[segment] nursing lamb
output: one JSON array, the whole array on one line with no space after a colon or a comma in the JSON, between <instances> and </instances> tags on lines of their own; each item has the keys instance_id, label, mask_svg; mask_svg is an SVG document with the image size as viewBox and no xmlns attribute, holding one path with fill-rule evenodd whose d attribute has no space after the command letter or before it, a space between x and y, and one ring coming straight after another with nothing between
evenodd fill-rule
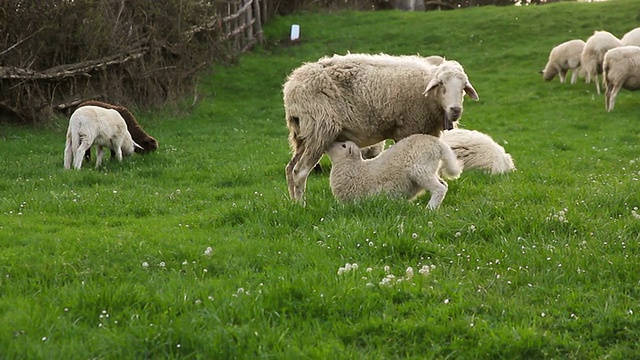
<instances>
[{"instance_id":1,"label":"nursing lamb","mask_svg":"<svg viewBox=\"0 0 640 360\"><path fill-rule=\"evenodd\" d=\"M431 195L428 205L428 209L436 209L442 202L448 190L448 184L438 176L439 171L448 178L457 178L462 170L452 149L435 136L422 134L415 134L399 141L376 158L364 160L359 147L351 141L343 142L336 142L329 146L326 152L332 163L330 175L330 184L332 192L337 199L344 202L351 201L379 194L384 194L391 197L402 197L412 200L427 190Z\"/></svg>"},{"instance_id":2,"label":"nursing lamb","mask_svg":"<svg viewBox=\"0 0 640 360\"><path fill-rule=\"evenodd\" d=\"M133 141L131 135L127 129L126 122L116 110L95 106L84 106L79 108L71 115L66 136L66 141L64 155L64 169L70 169L72 160L75 168L79 170L81 168L85 153L89 149L95 144L97 147L97 152L96 169L101 165L103 154L103 146L107 147L114 151L117 159L122 162L123 155L128 156L134 153L134 148L141 148L138 144Z\"/></svg>"},{"instance_id":3,"label":"nursing lamb","mask_svg":"<svg viewBox=\"0 0 640 360\"><path fill-rule=\"evenodd\" d=\"M433 57L350 54L323 58L316 62L304 64L290 74L283 88L286 121L289 131L289 142L294 154L285 169L289 193L293 200L304 203L304 193L309 172L320 159L329 145L335 141L352 141L360 147L367 147L389 139L398 141L413 134L427 134L438 136L444 130L451 129L463 112L463 97L465 93L474 100L478 100L478 96L462 66L456 61L438 59Z\"/></svg>"}]
</instances>

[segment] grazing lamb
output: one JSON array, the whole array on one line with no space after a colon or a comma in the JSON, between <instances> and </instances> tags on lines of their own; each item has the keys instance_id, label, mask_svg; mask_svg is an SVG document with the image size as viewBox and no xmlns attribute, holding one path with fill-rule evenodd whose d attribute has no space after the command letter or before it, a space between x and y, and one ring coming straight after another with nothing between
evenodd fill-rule
<instances>
[{"instance_id":1,"label":"grazing lamb","mask_svg":"<svg viewBox=\"0 0 640 360\"><path fill-rule=\"evenodd\" d=\"M556 46L551 50L547 64L542 72L544 80L549 81L558 75L561 83L565 82L566 76L569 70L572 70L571 85L576 83L580 67L581 55L585 44L584 40L576 39L564 42Z\"/></svg>"},{"instance_id":2,"label":"grazing lamb","mask_svg":"<svg viewBox=\"0 0 640 360\"><path fill-rule=\"evenodd\" d=\"M134 142L127 128L125 120L122 117L116 110L95 106L84 106L79 108L71 115L67 132L64 156L64 165L65 169L70 169L72 160L75 168L79 170L82 166L85 151L94 145L98 145L96 167L97 169L101 164L103 153L103 146L108 147L115 152L116 158L122 162L123 154L127 156L133 154L135 148L140 146Z\"/></svg>"},{"instance_id":3,"label":"grazing lamb","mask_svg":"<svg viewBox=\"0 0 640 360\"><path fill-rule=\"evenodd\" d=\"M604 69L605 105L607 111L613 110L615 103L616 96L621 88L633 91L640 90L640 47L636 46L624 46L609 50L604 57Z\"/></svg>"},{"instance_id":4,"label":"grazing lamb","mask_svg":"<svg viewBox=\"0 0 640 360\"><path fill-rule=\"evenodd\" d=\"M461 117L464 92L474 100L478 100L478 96L460 63L444 59L438 66L433 65L433 56L427 60L419 56L401 56L357 54L350 54L342 56L325 57L316 62L304 64L290 74L283 88L286 121L289 131L289 142L294 154L285 169L289 193L293 201L304 203L304 193L309 172L319 160L329 145L335 141L352 141L360 147L367 147L387 139L398 141L410 135L419 133L439 136L442 130L453 128L453 124Z\"/></svg>"},{"instance_id":5,"label":"grazing lamb","mask_svg":"<svg viewBox=\"0 0 640 360\"><path fill-rule=\"evenodd\" d=\"M125 121L127 125L127 128L134 142L135 142L142 147L134 150L138 153L143 154L155 151L158 147L158 143L156 139L148 135L137 122L133 114L125 107L94 100L89 100L80 104L79 107L86 106L97 106L118 111ZM86 154L87 159L90 159L90 148ZM112 149L111 156L114 158L115 154Z\"/></svg>"},{"instance_id":6,"label":"grazing lamb","mask_svg":"<svg viewBox=\"0 0 640 360\"><path fill-rule=\"evenodd\" d=\"M638 27L633 29L628 32L621 38L621 42L623 46L627 46L631 45L640 46L640 27Z\"/></svg>"},{"instance_id":7,"label":"grazing lamb","mask_svg":"<svg viewBox=\"0 0 640 360\"><path fill-rule=\"evenodd\" d=\"M432 194L428 204L428 209L436 209L442 202L448 189L448 184L438 176L440 170L447 178L457 178L462 170L452 150L436 136L423 134L415 134L401 140L377 157L373 159L364 160L359 147L351 141L343 142L334 142L327 150L327 154L331 160L330 185L334 196L339 200L345 202L379 194L383 194L393 197L402 197L412 200L427 190Z\"/></svg>"},{"instance_id":8,"label":"grazing lamb","mask_svg":"<svg viewBox=\"0 0 640 360\"><path fill-rule=\"evenodd\" d=\"M590 83L592 77L595 79L597 94L601 94L600 87L600 82L597 74L602 74L602 66L605 53L611 49L622 45L621 41L607 31L595 31L593 35L587 39L581 57L581 65L585 78L585 83Z\"/></svg>"},{"instance_id":9,"label":"grazing lamb","mask_svg":"<svg viewBox=\"0 0 640 360\"><path fill-rule=\"evenodd\" d=\"M464 169L481 169L493 174L499 174L509 172L515 170L515 166L512 158L510 154L506 153L504 148L498 144L488 135L478 131L457 128L448 131L444 131L441 137L442 141L451 147L451 148L457 156L458 160L462 161Z\"/></svg>"}]
</instances>

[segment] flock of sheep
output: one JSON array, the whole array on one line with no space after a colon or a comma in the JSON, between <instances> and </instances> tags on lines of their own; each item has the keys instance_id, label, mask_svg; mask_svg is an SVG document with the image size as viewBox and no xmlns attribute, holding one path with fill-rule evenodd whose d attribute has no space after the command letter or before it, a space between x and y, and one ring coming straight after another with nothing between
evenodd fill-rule
<instances>
[{"instance_id":1,"label":"flock of sheep","mask_svg":"<svg viewBox=\"0 0 640 360\"><path fill-rule=\"evenodd\" d=\"M290 74L283 87L285 115L293 157L286 167L286 178L291 199L303 203L307 177L323 155L327 153L332 163L330 186L337 200L349 201L381 193L394 197L415 198L426 190L432 194L427 208L436 209L444 199L449 186L440 176L452 179L459 176L463 168L479 168L495 174L515 170L511 156L489 136L477 131L458 129L456 123L463 113L463 98L465 94L475 101L479 98L462 66L458 62L437 56L394 56L383 54L348 54L322 58L317 61L304 64ZM95 145L97 149L96 167L100 167L105 146L119 160L135 151L144 153L158 149L157 141L144 132L127 108L95 101L88 101L80 105L70 118L64 155L64 167L80 169L85 158L90 158L90 148ZM389 149L384 149L387 138L396 141Z\"/></svg>"},{"instance_id":2,"label":"flock of sheep","mask_svg":"<svg viewBox=\"0 0 640 360\"><path fill-rule=\"evenodd\" d=\"M556 46L551 50L547 64L542 72L544 80L551 81L557 74L561 82L565 82L568 71L572 71L571 83L575 84L578 75L585 76L585 83L590 83L592 78L595 80L597 93L601 93L598 75L602 74L605 91L605 107L607 111L613 110L616 96L621 88L633 91L640 90L640 26L629 31L620 39L606 31L595 31L593 35L588 38L586 42L580 39L569 40Z\"/></svg>"}]
</instances>

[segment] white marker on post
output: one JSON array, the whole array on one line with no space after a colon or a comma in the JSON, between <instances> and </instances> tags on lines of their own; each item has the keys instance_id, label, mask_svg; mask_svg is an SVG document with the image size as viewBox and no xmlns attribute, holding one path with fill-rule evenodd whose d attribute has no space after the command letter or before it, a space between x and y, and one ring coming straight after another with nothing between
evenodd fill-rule
<instances>
[{"instance_id":1,"label":"white marker on post","mask_svg":"<svg viewBox=\"0 0 640 360\"><path fill-rule=\"evenodd\" d=\"M299 39L300 35L300 26L297 24L293 24L291 27L291 32L290 37L291 41L294 41Z\"/></svg>"}]
</instances>

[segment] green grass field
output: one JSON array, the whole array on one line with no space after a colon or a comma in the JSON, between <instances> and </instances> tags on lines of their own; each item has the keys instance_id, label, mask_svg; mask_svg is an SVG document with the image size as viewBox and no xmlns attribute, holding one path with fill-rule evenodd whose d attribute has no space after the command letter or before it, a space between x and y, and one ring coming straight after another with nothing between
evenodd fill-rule
<instances>
[{"instance_id":1,"label":"green grass field","mask_svg":"<svg viewBox=\"0 0 640 360\"><path fill-rule=\"evenodd\" d=\"M402 359L631 359L640 357L640 218L640 93L620 91L614 111L608 114L594 84L545 82L539 74L553 45L574 38L586 39L596 30L607 29L619 37L639 23L640 7L636 0L618 0L602 3L562 3L533 7L486 7L444 12L367 12L305 13L274 19L265 25L266 44L245 55L234 66L218 66L200 81L200 101L191 111L136 113L139 121L161 143L157 153L107 163L97 171L89 163L80 171L63 171L62 162L67 119L59 119L44 130L2 124L0 136L0 359ZM309 177L306 208L290 202L283 171L290 158L281 89L288 73L306 61L344 52L439 55L462 62L481 100L466 101L462 125L491 134L515 159L518 171L498 177L470 170L451 183L442 207L433 213L425 209L428 195L413 203L379 197L353 204L338 204L331 195L327 173ZM292 23L301 24L302 43L294 46L285 43Z\"/></svg>"}]
</instances>

